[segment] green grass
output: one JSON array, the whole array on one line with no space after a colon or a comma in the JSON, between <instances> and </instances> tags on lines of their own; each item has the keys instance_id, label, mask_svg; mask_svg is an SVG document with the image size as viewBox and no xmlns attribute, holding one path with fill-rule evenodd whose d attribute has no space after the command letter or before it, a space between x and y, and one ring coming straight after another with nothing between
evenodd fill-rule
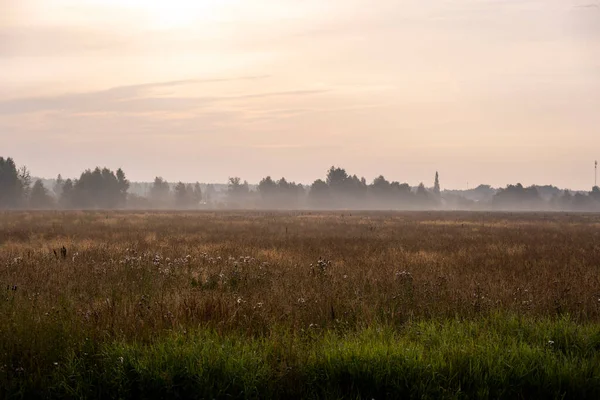
<instances>
[{"instance_id":1,"label":"green grass","mask_svg":"<svg viewBox=\"0 0 600 400\"><path fill-rule=\"evenodd\" d=\"M222 334L210 329L198 329L192 332L164 332L146 344L121 340L95 344L84 341L63 346L64 355L53 361L43 359L46 354L40 349L38 370L19 372L3 368L0 395L10 398L300 398L600 398L600 325L576 323L567 317L556 319L538 319L496 315L476 320L456 320L410 322L401 327L367 327L357 331L341 332L312 330L295 332L274 329L268 336L251 336L233 332ZM57 358L50 351L46 356Z\"/></svg>"}]
</instances>

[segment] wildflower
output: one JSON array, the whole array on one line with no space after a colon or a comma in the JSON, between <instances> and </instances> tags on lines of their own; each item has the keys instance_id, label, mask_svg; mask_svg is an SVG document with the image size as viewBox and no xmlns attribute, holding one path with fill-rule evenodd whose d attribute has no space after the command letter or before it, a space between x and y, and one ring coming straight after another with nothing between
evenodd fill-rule
<instances>
[{"instance_id":1,"label":"wildflower","mask_svg":"<svg viewBox=\"0 0 600 400\"><path fill-rule=\"evenodd\" d=\"M548 343L549 347L550 346L554 345L555 342L553 340L549 340Z\"/></svg>"},{"instance_id":2,"label":"wildflower","mask_svg":"<svg viewBox=\"0 0 600 400\"><path fill-rule=\"evenodd\" d=\"M305 299L303 298L299 298L298 301L299 304L303 304L305 303Z\"/></svg>"}]
</instances>

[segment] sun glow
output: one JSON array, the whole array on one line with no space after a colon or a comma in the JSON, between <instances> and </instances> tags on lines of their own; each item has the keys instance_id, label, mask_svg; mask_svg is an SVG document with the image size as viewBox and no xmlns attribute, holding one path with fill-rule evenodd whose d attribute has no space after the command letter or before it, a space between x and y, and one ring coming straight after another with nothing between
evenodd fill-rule
<instances>
[{"instance_id":1,"label":"sun glow","mask_svg":"<svg viewBox=\"0 0 600 400\"><path fill-rule=\"evenodd\" d=\"M217 0L171 0L169 1L159 1L147 3L152 4L149 8L153 22L159 28L183 28L191 26L195 24L210 21L216 19L223 14L227 1Z\"/></svg>"},{"instance_id":2,"label":"sun glow","mask_svg":"<svg viewBox=\"0 0 600 400\"><path fill-rule=\"evenodd\" d=\"M170 29L185 28L199 24L218 20L226 18L228 13L239 0L120 0L114 2L117 6L142 13L147 21L153 28L164 29Z\"/></svg>"}]
</instances>

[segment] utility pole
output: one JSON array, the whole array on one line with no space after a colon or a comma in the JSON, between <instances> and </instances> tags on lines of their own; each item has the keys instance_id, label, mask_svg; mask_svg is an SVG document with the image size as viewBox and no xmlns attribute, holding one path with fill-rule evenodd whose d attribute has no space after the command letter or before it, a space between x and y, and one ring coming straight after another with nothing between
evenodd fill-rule
<instances>
[{"instance_id":1,"label":"utility pole","mask_svg":"<svg viewBox=\"0 0 600 400\"><path fill-rule=\"evenodd\" d=\"M596 159L595 164L595 174L594 187L597 187L597 172L598 162Z\"/></svg>"}]
</instances>

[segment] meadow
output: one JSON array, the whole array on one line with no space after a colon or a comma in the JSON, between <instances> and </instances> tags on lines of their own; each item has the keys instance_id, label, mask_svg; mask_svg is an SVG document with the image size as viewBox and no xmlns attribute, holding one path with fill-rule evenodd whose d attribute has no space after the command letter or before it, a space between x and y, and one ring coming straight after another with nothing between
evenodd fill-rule
<instances>
[{"instance_id":1,"label":"meadow","mask_svg":"<svg viewBox=\"0 0 600 400\"><path fill-rule=\"evenodd\" d=\"M381 212L62 212L0 212L0 398L578 398L600 398L600 215L547 213Z\"/></svg>"}]
</instances>

